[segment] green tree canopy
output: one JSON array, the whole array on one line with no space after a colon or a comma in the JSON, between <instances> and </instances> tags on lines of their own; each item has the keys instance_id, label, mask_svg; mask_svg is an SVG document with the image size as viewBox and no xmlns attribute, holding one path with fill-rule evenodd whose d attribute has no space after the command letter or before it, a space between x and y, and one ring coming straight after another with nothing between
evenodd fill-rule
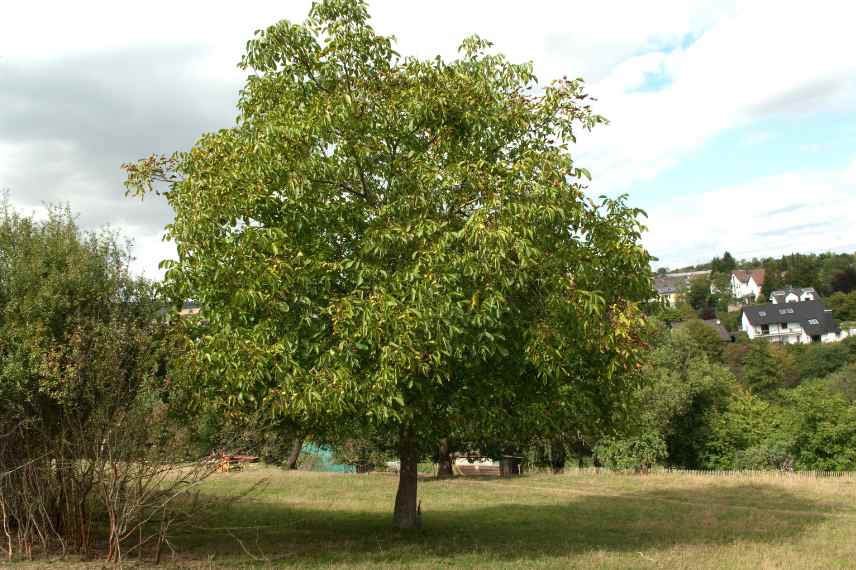
<instances>
[{"instance_id":1,"label":"green tree canopy","mask_svg":"<svg viewBox=\"0 0 856 570\"><path fill-rule=\"evenodd\" d=\"M754 393L767 393L781 386L781 373L768 343L764 341L753 341L743 359L743 383Z\"/></svg>"},{"instance_id":2,"label":"green tree canopy","mask_svg":"<svg viewBox=\"0 0 856 570\"><path fill-rule=\"evenodd\" d=\"M704 460L704 455L714 418L727 407L729 399L737 390L738 386L733 376L725 367L710 361L686 326L673 331L664 342L657 343L647 355L641 373L647 378L627 401L629 419L617 431L618 437L604 437L596 447L596 455L603 461L626 468L621 461L638 461L646 455L650 459L653 451L666 451L655 455L667 459L669 465L687 468L700 468ZM663 442L665 449L659 448L656 442ZM645 461L639 461L639 467L644 469Z\"/></svg>"},{"instance_id":3,"label":"green tree canopy","mask_svg":"<svg viewBox=\"0 0 856 570\"><path fill-rule=\"evenodd\" d=\"M717 331L713 327L709 326L699 319L690 319L682 327L698 346L707 356L710 361L720 363L722 362L724 349L722 341Z\"/></svg>"},{"instance_id":4,"label":"green tree canopy","mask_svg":"<svg viewBox=\"0 0 856 570\"><path fill-rule=\"evenodd\" d=\"M826 295L837 292L846 293L856 290L856 257L849 254L827 254L820 266L818 287L821 292Z\"/></svg>"},{"instance_id":5,"label":"green tree canopy","mask_svg":"<svg viewBox=\"0 0 856 570\"><path fill-rule=\"evenodd\" d=\"M736 268L737 264L735 259L730 252L726 251L722 258L714 257L711 262L710 267L712 273L729 274Z\"/></svg>"},{"instance_id":6,"label":"green tree canopy","mask_svg":"<svg viewBox=\"0 0 856 570\"><path fill-rule=\"evenodd\" d=\"M840 321L856 321L856 291L848 293L836 292L826 298L826 305L833 312L833 316Z\"/></svg>"},{"instance_id":7,"label":"green tree canopy","mask_svg":"<svg viewBox=\"0 0 856 570\"><path fill-rule=\"evenodd\" d=\"M700 276L693 279L690 283L686 293L686 301L692 308L696 310L698 316L705 319L713 318L715 315L715 307L718 301L717 295L712 292L711 281L710 277Z\"/></svg>"},{"instance_id":8,"label":"green tree canopy","mask_svg":"<svg viewBox=\"0 0 856 570\"><path fill-rule=\"evenodd\" d=\"M574 162L569 150L578 132L605 121L592 111L581 80L558 80L541 89L529 64L513 64L490 51L490 43L476 37L463 41L458 60L400 58L389 39L372 31L365 3L331 0L314 4L303 26L283 21L260 32L249 43L240 67L250 74L240 96L237 126L202 136L190 151L127 165L130 191L145 192L163 181L176 218L167 231L178 247L178 262L167 264L166 280L177 299L193 298L203 306L207 327L186 355L196 367L200 396L228 407L257 406L301 420L355 418L387 433L402 458L395 521L401 527L416 526L416 460L449 432L448 418L467 416L487 431L503 422L507 412L497 404L524 398L553 398L569 389L609 397L611 384L628 376L618 373L633 367L641 318L636 303L653 297L648 255L640 244L640 211L626 206L623 198L590 200L584 192L589 173Z\"/></svg>"}]
</instances>

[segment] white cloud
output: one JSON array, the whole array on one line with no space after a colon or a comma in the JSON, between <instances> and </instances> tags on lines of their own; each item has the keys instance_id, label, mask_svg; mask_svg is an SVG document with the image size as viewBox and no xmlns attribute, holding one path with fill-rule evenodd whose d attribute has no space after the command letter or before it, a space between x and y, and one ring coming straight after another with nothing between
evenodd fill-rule
<instances>
[{"instance_id":1,"label":"white cloud","mask_svg":"<svg viewBox=\"0 0 856 570\"><path fill-rule=\"evenodd\" d=\"M633 190L634 182L652 179L718 134L771 115L854 108L856 97L856 35L849 30L856 17L856 4L823 0L810 5L793 2L715 0L630 2L615 0L588 3L492 1L414 3L377 0L369 3L376 30L399 37L397 48L404 55L452 57L462 37L475 33L493 41L513 61L532 60L543 82L564 75L586 77L598 102L595 108L612 122L584 139L576 159L594 173L593 193ZM213 1L204 3L151 0L142 8L105 0L81 3L33 0L8 6L0 20L0 101L25 101L31 108L0 106L0 182L26 210L46 201L70 201L88 227L109 223L130 233L137 243L138 266L149 275L160 275L155 264L174 250L154 231L168 221L168 208L132 204L122 196L120 163L156 151L164 152L187 145L200 131L233 124L233 101L243 79L235 67L252 32L282 18L303 21L310 1L247 0L237 11L233 2ZM748 243L781 247L773 235L757 236L737 227L709 224L708 215L698 215L699 204L730 218L745 217L745 203L762 212L783 199L769 184L795 188L810 181L812 190L807 198L794 190L787 199L811 203L813 209L839 195L845 180L856 180L856 162L848 174L812 175L794 173L712 193L652 209L650 245L665 258L696 260L697 251L721 251L735 230L734 251ZM828 238L817 237L808 226L791 231L813 247L826 248L820 241L841 242L832 223ZM847 214L842 207L811 211L833 220ZM805 225L786 218L796 212L777 214L777 228ZM714 236L693 245L692 235ZM651 77L666 81L649 90ZM22 76L35 91L22 91ZM735 143L764 143L760 138ZM853 205L845 194L842 204Z\"/></svg>"},{"instance_id":2,"label":"white cloud","mask_svg":"<svg viewBox=\"0 0 856 570\"><path fill-rule=\"evenodd\" d=\"M810 114L814 112L856 108L856 38L849 24L856 19L856 4L837 2L814 3L809 10L803 5L778 2L747 2L735 13L717 22L686 49L641 55L619 66L605 79L594 84L590 90L600 99L600 111L611 120L611 125L588 136L578 159L595 174L595 184L602 191L624 190L639 180L649 180L715 135L729 129L747 125L758 119L786 113ZM639 84L638 73L627 73L627 67L649 69L653 61L664 68L669 84L656 92L634 90Z\"/></svg>"},{"instance_id":3,"label":"white cloud","mask_svg":"<svg viewBox=\"0 0 856 570\"><path fill-rule=\"evenodd\" d=\"M571 77L582 76L593 79L605 76L612 67L638 53L679 45L686 35L699 33L724 14L731 11L731 1L685 0L657 0L649 2L629 2L617 0L584 3L568 2L536 2L524 4L514 0L460 2L445 0L429 3L369 2L376 28L382 33L397 35L400 53L431 57L435 55L453 56L462 38L475 33L494 42L497 49L514 61L534 61L537 75L545 82L566 75Z\"/></svg>"},{"instance_id":4,"label":"white cloud","mask_svg":"<svg viewBox=\"0 0 856 570\"><path fill-rule=\"evenodd\" d=\"M850 165L845 173L845 177L848 182L852 185L856 186L856 159Z\"/></svg>"},{"instance_id":5,"label":"white cloud","mask_svg":"<svg viewBox=\"0 0 856 570\"><path fill-rule=\"evenodd\" d=\"M648 225L650 230L644 237L645 246L660 259L659 264L674 267L702 262L727 250L740 259L797 252L856 251L856 165L855 160L849 169L820 172L793 172L764 178L693 196L685 196L649 209Z\"/></svg>"},{"instance_id":6,"label":"white cloud","mask_svg":"<svg viewBox=\"0 0 856 570\"><path fill-rule=\"evenodd\" d=\"M749 147L759 145L775 139L775 137L770 131L756 131L744 136L739 142L740 146Z\"/></svg>"},{"instance_id":7,"label":"white cloud","mask_svg":"<svg viewBox=\"0 0 856 570\"><path fill-rule=\"evenodd\" d=\"M34 0L7 6L0 21L0 187L9 187L18 206L28 211L45 203L68 202L80 213L81 226L92 228L107 224L122 230L136 240L137 267L149 275L159 275L156 261L173 253L171 245L161 243L157 230L170 220L168 208L151 200L142 206L124 198L119 164L153 152L165 152L184 147L205 130L233 124L234 100L243 78L236 66L252 33L283 18L302 22L310 8L309 0L290 2L248 0L237 11L233 2L215 1L204 3L151 0L141 8L106 0L77 3ZM617 0L573 5L557 1L524 5L510 0L461 3L449 0L425 4L384 1L369 3L375 29L399 37L398 51L404 55L454 57L461 39L474 33L491 40L513 61L533 61L543 81L564 76L605 77L612 67L637 53L677 45L689 33L698 33L715 21L728 6L716 0L661 0L645 3L628 3ZM655 54L623 64L617 73L623 84L640 83L651 70L663 71L663 58Z\"/></svg>"},{"instance_id":8,"label":"white cloud","mask_svg":"<svg viewBox=\"0 0 856 570\"><path fill-rule=\"evenodd\" d=\"M119 228L124 235L135 235L132 245L132 252L133 260L131 264L132 272L154 280L162 279L164 272L159 267L160 262L167 259L177 259L177 252L173 242L163 240L163 232L152 233L143 228L131 226L124 226Z\"/></svg>"},{"instance_id":9,"label":"white cloud","mask_svg":"<svg viewBox=\"0 0 856 570\"><path fill-rule=\"evenodd\" d=\"M650 50L679 43L689 33L697 33L731 9L732 0L655 0L643 3L612 0L588 3L542 2L523 5L514 0L459 2L455 0L440 0L429 3L407 3L390 0L369 2L373 25L381 33L397 36L399 52L426 57L454 55L461 39L475 33L490 40L514 60L533 60L545 79L569 75L601 76L612 65L644 49ZM34 0L9 7L0 21L0 53L3 57L37 59L95 51L115 50L138 45L203 44L218 63L226 63L232 71L253 31L285 18L299 22L305 18L312 3L308 0L285 2L266 0L247 0L238 11L232 1L216 0L204 3L149 0L142 9L108 0L89 0L84 8L75 3ZM217 65L207 70L223 74L224 67Z\"/></svg>"}]
</instances>

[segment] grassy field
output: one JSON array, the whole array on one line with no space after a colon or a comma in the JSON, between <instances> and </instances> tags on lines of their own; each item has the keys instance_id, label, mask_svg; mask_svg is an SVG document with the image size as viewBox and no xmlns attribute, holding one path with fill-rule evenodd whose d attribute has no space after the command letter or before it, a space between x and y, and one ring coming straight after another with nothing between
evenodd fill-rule
<instances>
[{"instance_id":1,"label":"grassy field","mask_svg":"<svg viewBox=\"0 0 856 570\"><path fill-rule=\"evenodd\" d=\"M239 473L217 475L207 483L204 492L222 496L236 494L265 478L269 483L251 496L227 504L202 522L205 528L181 533L175 540L180 552L163 566L185 568L601 568L856 568L856 480L802 479L759 479L661 474L643 476L572 473L564 475L531 475L512 480L487 479L425 480L420 483L424 530L413 533L399 533L390 524L396 478L387 474L335 475L256 468ZM55 561L51 566L65 565L69 561Z\"/></svg>"}]
</instances>

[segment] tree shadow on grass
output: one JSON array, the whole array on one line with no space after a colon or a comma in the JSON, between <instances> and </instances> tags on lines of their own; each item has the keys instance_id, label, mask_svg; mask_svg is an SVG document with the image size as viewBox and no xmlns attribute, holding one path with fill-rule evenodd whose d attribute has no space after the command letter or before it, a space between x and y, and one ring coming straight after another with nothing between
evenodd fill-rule
<instances>
[{"instance_id":1,"label":"tree shadow on grass","mask_svg":"<svg viewBox=\"0 0 856 570\"><path fill-rule=\"evenodd\" d=\"M450 507L455 501L446 499L444 508L430 509L424 514L424 529L416 532L401 532L391 528L391 513L312 509L255 501L235 505L204 533L177 537L185 557L234 556L244 549L266 563L287 566L328 566L332 564L382 565L447 560L450 555L476 551L487 559L509 561L568 556L592 551L639 552L682 545L728 545L737 540L761 543L784 543L831 517L840 516L832 506L801 498L780 487L755 482L736 486L667 490L650 490L605 496L575 493L572 488L534 487L531 497L519 492L528 488L521 485L511 497L499 491L491 505ZM252 563L249 555L241 563ZM227 532L217 529L232 526Z\"/></svg>"}]
</instances>

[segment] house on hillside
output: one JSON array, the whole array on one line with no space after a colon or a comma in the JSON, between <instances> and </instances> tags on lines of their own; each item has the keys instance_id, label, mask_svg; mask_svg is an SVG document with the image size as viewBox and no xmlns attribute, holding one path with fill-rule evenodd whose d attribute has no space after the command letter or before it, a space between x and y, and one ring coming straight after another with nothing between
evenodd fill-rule
<instances>
[{"instance_id":1,"label":"house on hillside","mask_svg":"<svg viewBox=\"0 0 856 570\"><path fill-rule=\"evenodd\" d=\"M849 331L843 331L832 315L831 310L826 309L821 300L806 300L806 301L782 303L774 302L757 305L751 305L743 307L742 328L751 339L759 338L774 342L788 344L806 344L816 342L837 342L849 336Z\"/></svg>"},{"instance_id":2,"label":"house on hillside","mask_svg":"<svg viewBox=\"0 0 856 570\"><path fill-rule=\"evenodd\" d=\"M669 307L675 307L679 300L681 294L680 283L676 280L667 276L657 276L654 281L655 288L660 302Z\"/></svg>"},{"instance_id":3,"label":"house on hillside","mask_svg":"<svg viewBox=\"0 0 856 570\"><path fill-rule=\"evenodd\" d=\"M777 290L772 292L769 299L771 303L776 304L794 303L820 299L819 295L814 288L800 288L788 287L782 290Z\"/></svg>"},{"instance_id":4,"label":"house on hillside","mask_svg":"<svg viewBox=\"0 0 856 570\"><path fill-rule=\"evenodd\" d=\"M192 316L199 314L201 310L200 306L196 302L192 301L186 301L182 306L178 314L183 317Z\"/></svg>"},{"instance_id":5,"label":"house on hillside","mask_svg":"<svg viewBox=\"0 0 856 570\"><path fill-rule=\"evenodd\" d=\"M708 270L695 270L697 271L674 272L666 274L667 276L675 278L683 278L686 283L688 283L692 280L700 277L705 278L710 277L712 271Z\"/></svg>"},{"instance_id":6,"label":"house on hillside","mask_svg":"<svg viewBox=\"0 0 856 570\"><path fill-rule=\"evenodd\" d=\"M764 269L741 270L739 269L733 271L731 275L731 293L734 298L747 300L752 303L760 294L764 283L765 273Z\"/></svg>"},{"instance_id":7,"label":"house on hillside","mask_svg":"<svg viewBox=\"0 0 856 570\"><path fill-rule=\"evenodd\" d=\"M675 307L679 301L682 295L690 286L692 280L701 277L707 277L711 274L709 270L701 271L681 272L655 276L654 283L658 296L659 301L670 307Z\"/></svg>"}]
</instances>

